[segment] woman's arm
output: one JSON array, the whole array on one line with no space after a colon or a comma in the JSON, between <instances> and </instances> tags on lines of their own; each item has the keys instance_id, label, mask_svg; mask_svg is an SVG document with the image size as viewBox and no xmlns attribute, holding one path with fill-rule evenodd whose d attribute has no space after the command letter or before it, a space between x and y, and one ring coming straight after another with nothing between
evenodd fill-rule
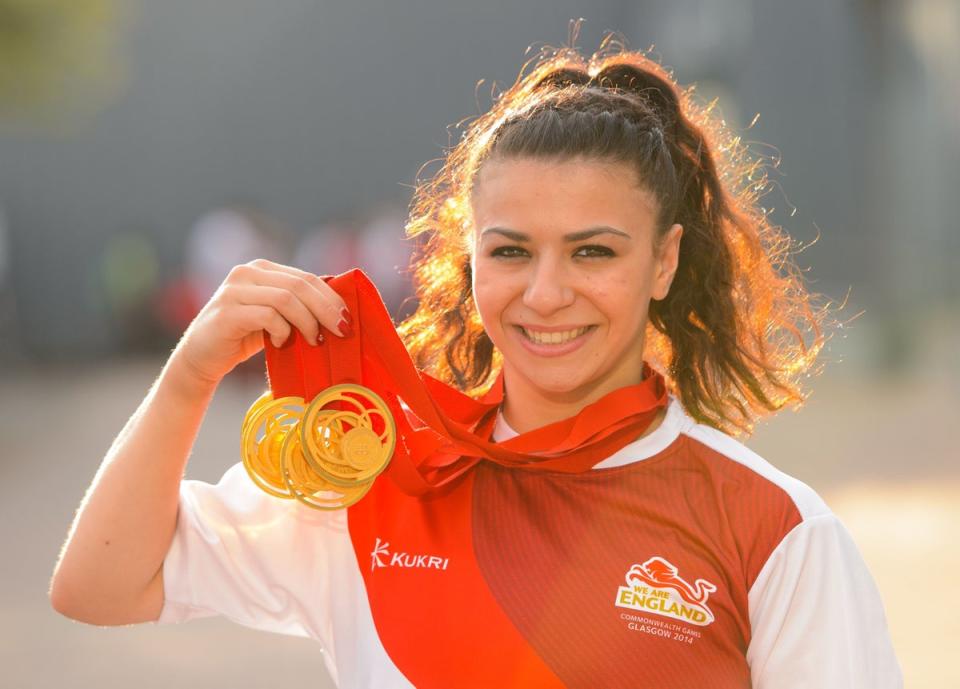
<instances>
[{"instance_id":1,"label":"woman's arm","mask_svg":"<svg viewBox=\"0 0 960 689\"><path fill-rule=\"evenodd\" d=\"M192 446L217 384L195 375L177 349L146 396L112 444L83 499L54 572L50 595L54 609L67 616L91 624L120 625L156 619L163 605L162 564L172 539L177 517L179 486Z\"/></svg>"},{"instance_id":2,"label":"woman's arm","mask_svg":"<svg viewBox=\"0 0 960 689\"><path fill-rule=\"evenodd\" d=\"M871 574L849 532L833 513L826 512L806 519L788 534L769 558L749 592L750 616L752 635L747 654L754 689L903 689L903 676L890 638L882 599Z\"/></svg>"},{"instance_id":3,"label":"woman's arm","mask_svg":"<svg viewBox=\"0 0 960 689\"><path fill-rule=\"evenodd\" d=\"M345 302L320 276L259 258L235 268L190 325L149 393L114 441L83 500L55 569L49 593L54 609L69 617L92 624L113 625L156 620L163 606L162 564L172 541L177 522L180 482L201 422L219 381L234 367L262 349L264 330L276 346L282 346L296 326L310 343L319 342L321 324L339 336L347 325Z\"/></svg>"}]
</instances>

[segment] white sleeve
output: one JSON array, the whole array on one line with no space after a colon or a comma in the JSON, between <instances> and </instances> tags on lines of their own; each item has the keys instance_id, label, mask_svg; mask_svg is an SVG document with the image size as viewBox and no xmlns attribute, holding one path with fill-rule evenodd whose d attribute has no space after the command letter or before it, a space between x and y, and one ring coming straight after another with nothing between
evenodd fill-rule
<instances>
[{"instance_id":1,"label":"white sleeve","mask_svg":"<svg viewBox=\"0 0 960 689\"><path fill-rule=\"evenodd\" d=\"M754 689L903 689L903 678L889 635L881 597L867 566L849 532L836 515L830 512L807 518L786 535L767 560L749 592L751 639L747 654Z\"/></svg>"},{"instance_id":2,"label":"white sleeve","mask_svg":"<svg viewBox=\"0 0 960 689\"><path fill-rule=\"evenodd\" d=\"M240 462L230 467L216 485L196 480L181 480L177 527L163 566L164 603L157 624L169 624L218 614L243 625L266 631L313 638L324 643L329 627L329 554L323 543L336 531L347 528L342 514L318 511L294 501L270 496L253 483Z\"/></svg>"}]
</instances>

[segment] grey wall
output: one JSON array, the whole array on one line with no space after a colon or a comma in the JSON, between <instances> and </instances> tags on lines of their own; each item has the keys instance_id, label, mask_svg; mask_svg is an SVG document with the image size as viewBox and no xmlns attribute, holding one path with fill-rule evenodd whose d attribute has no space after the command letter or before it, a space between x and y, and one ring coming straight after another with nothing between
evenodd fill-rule
<instances>
[{"instance_id":1,"label":"grey wall","mask_svg":"<svg viewBox=\"0 0 960 689\"><path fill-rule=\"evenodd\" d=\"M604 30L617 28L620 13L614 1L488 2L456 5L440 0L409 2L283 0L142 2L129 35L129 84L115 103L69 134L7 134L0 139L0 203L6 207L11 233L19 322L17 332L27 350L39 356L85 355L109 349L112 340L90 274L108 237L130 229L147 232L157 240L165 266L176 265L190 224L209 208L242 195L299 229L386 200L406 204L417 170L449 143L446 126L477 112L474 83L486 78L479 101L489 103L489 80L511 83L524 60L524 48L537 41L558 44L566 40L569 18L585 16L580 45L596 46Z\"/></svg>"},{"instance_id":2,"label":"grey wall","mask_svg":"<svg viewBox=\"0 0 960 689\"><path fill-rule=\"evenodd\" d=\"M592 52L606 30L619 29L636 49L653 45L681 83L697 82L704 96L719 95L730 124L743 128L759 113L757 124L742 134L761 153L783 161L770 178L778 185L765 200L773 219L803 243L822 238L798 259L818 289L839 300L849 289L856 304L908 313L917 303L957 298L960 231L949 204L960 183L960 67L950 65L951 31L937 28L936 17L953 17L946 0L877 0L839 3L742 0L495 2L453 4L439 1L326 3L311 0L170 2L141 2L126 37L129 81L116 99L94 116L57 131L0 134L0 201L9 222L16 315L15 335L26 352L42 358L107 353L118 345L94 282L97 262L108 238L130 230L151 235L167 273L179 264L185 235L199 214L235 198L248 198L296 231L388 201L406 205L418 169L450 142L447 126L478 112L476 81L487 80L479 90L479 108L489 105L490 83L512 84L530 44L565 42L570 18L586 17L578 45Z\"/></svg>"}]
</instances>

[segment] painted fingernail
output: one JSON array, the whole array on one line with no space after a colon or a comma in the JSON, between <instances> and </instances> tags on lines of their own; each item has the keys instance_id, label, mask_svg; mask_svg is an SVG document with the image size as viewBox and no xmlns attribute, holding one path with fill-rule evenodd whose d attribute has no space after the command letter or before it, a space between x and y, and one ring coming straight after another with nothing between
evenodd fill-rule
<instances>
[{"instance_id":1,"label":"painted fingernail","mask_svg":"<svg viewBox=\"0 0 960 689\"><path fill-rule=\"evenodd\" d=\"M343 320L345 320L348 325L352 323L352 318L347 308L343 307L341 310L340 314Z\"/></svg>"},{"instance_id":2,"label":"painted fingernail","mask_svg":"<svg viewBox=\"0 0 960 689\"><path fill-rule=\"evenodd\" d=\"M347 337L351 336L353 333L352 329L348 322L344 319L341 319L337 325L338 330L341 332L342 336Z\"/></svg>"}]
</instances>

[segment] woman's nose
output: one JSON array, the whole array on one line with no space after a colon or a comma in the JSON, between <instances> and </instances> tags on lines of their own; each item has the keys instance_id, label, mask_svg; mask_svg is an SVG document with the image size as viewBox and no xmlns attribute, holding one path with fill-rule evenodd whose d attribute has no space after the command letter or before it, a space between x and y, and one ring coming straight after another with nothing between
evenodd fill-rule
<instances>
[{"instance_id":1,"label":"woman's nose","mask_svg":"<svg viewBox=\"0 0 960 689\"><path fill-rule=\"evenodd\" d=\"M531 263L523 299L523 303L528 307L540 313L546 314L569 305L573 302L574 291L570 285L565 271L558 261L550 259L539 258Z\"/></svg>"}]
</instances>

